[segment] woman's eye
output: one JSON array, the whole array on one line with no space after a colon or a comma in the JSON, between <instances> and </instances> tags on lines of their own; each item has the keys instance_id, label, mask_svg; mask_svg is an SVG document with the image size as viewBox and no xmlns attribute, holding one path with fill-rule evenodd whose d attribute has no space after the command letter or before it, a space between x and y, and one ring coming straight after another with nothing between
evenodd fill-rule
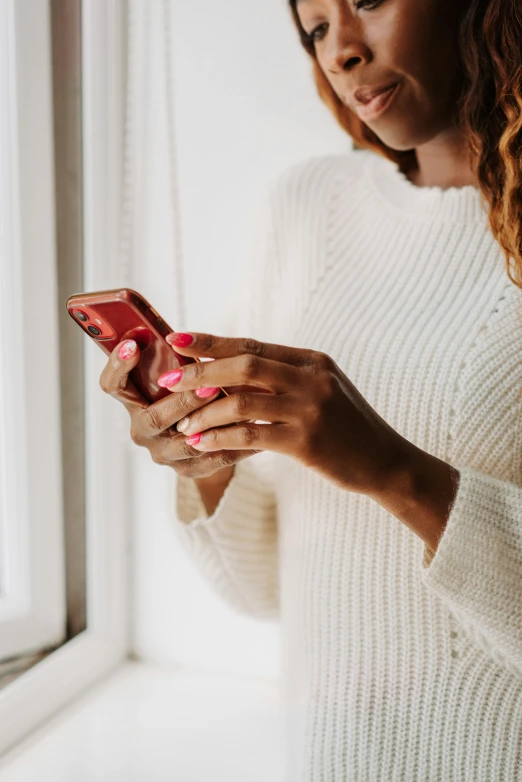
<instances>
[{"instance_id":1,"label":"woman's eye","mask_svg":"<svg viewBox=\"0 0 522 782\"><path fill-rule=\"evenodd\" d=\"M324 24L319 25L306 36L308 40L313 43L321 39L324 35L325 30L322 28L326 28L326 23L322 23ZM318 35L317 33L321 33L322 30L322 34Z\"/></svg>"},{"instance_id":2,"label":"woman's eye","mask_svg":"<svg viewBox=\"0 0 522 782\"><path fill-rule=\"evenodd\" d=\"M326 31L327 23L323 23L315 28L309 33L305 35L309 43L314 43L322 39ZM371 10L381 5L385 0L358 0L355 4L356 11L365 8Z\"/></svg>"},{"instance_id":3,"label":"woman's eye","mask_svg":"<svg viewBox=\"0 0 522 782\"><path fill-rule=\"evenodd\" d=\"M356 9L358 10L361 8L367 8L372 9L376 7L381 4L384 0L359 0L355 4Z\"/></svg>"},{"instance_id":4,"label":"woman's eye","mask_svg":"<svg viewBox=\"0 0 522 782\"><path fill-rule=\"evenodd\" d=\"M315 28L310 33L306 34L307 41L312 44L322 39L326 31L327 23L323 23ZM371 10L381 5L385 0L358 0L355 4L356 11L365 8Z\"/></svg>"}]
</instances>

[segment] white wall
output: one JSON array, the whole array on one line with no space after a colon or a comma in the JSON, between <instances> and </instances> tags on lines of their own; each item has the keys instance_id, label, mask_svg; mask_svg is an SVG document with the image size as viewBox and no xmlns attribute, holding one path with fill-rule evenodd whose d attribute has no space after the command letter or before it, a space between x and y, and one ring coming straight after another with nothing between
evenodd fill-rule
<instances>
[{"instance_id":1,"label":"white wall","mask_svg":"<svg viewBox=\"0 0 522 782\"><path fill-rule=\"evenodd\" d=\"M187 321L181 324L175 306L172 225L169 199L164 88L164 23L161 0L147 0L143 35L148 47L144 72L147 97L144 109L145 134L143 178L139 182L143 220L139 238L140 260L134 271L134 285L150 300L175 330L215 331L216 314L243 262L247 225L256 198L275 175L290 164L313 155L350 150L352 144L317 96L307 55L301 50L285 0L265 0L255 3L172 0L172 37L174 60L175 123L181 218L181 241L187 297ZM150 661L187 664L217 670L279 675L279 631L277 625L241 617L214 595L178 543L169 524L172 495L171 469L154 465L147 450L133 446L133 478L134 532L132 544L134 618L133 641L136 654Z\"/></svg>"}]
</instances>

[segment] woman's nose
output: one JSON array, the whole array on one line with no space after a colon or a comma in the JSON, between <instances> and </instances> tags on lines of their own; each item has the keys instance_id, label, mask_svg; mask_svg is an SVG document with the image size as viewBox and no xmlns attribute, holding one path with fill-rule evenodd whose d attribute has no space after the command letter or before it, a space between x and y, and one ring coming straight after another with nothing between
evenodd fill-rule
<instances>
[{"instance_id":1,"label":"woman's nose","mask_svg":"<svg viewBox=\"0 0 522 782\"><path fill-rule=\"evenodd\" d=\"M352 69L366 58L366 46L359 36L353 24L348 25L347 23L332 25L328 31L326 45L323 51L323 66L333 74Z\"/></svg>"}]
</instances>

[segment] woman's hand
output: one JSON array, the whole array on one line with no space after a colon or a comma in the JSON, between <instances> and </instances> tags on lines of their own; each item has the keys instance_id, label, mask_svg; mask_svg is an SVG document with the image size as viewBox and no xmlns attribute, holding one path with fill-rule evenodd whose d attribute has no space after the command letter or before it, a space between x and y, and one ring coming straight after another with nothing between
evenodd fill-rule
<instances>
[{"instance_id":1,"label":"woman's hand","mask_svg":"<svg viewBox=\"0 0 522 782\"><path fill-rule=\"evenodd\" d=\"M219 387L211 397L199 398L192 389L180 394L170 395L150 405L140 394L128 377L130 371L140 362L140 350L137 344L134 354L124 359L125 349L120 357L118 350L126 343L121 343L114 348L100 376L99 382L101 389L125 405L131 417L130 436L135 444L146 447L155 463L172 467L178 474L192 478L206 478L241 461L256 452L252 450L218 450L211 453L203 453L186 444L184 436L178 433L174 427L183 417L205 406L219 394Z\"/></svg>"},{"instance_id":2,"label":"woman's hand","mask_svg":"<svg viewBox=\"0 0 522 782\"><path fill-rule=\"evenodd\" d=\"M321 352L282 346L250 339L228 338L194 332L187 336L174 333L166 338L176 352L186 356L208 357L215 360L188 364L179 370L164 374L159 382L178 396L200 387L226 387L243 386L243 390L212 402L185 416L176 426L183 433L194 448L204 452L251 449L274 451L294 457L306 466L315 469L343 489L369 495L379 494L401 467L411 445L381 418L329 356Z\"/></svg>"}]
</instances>

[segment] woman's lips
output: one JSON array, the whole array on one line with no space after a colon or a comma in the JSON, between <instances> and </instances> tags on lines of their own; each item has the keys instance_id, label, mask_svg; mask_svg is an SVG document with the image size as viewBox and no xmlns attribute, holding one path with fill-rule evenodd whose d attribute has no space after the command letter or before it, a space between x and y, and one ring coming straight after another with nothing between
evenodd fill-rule
<instances>
[{"instance_id":1,"label":"woman's lips","mask_svg":"<svg viewBox=\"0 0 522 782\"><path fill-rule=\"evenodd\" d=\"M357 103L355 106L355 110L360 119L365 120L369 120L374 119L378 116L383 113L386 108L390 105L392 98L397 94L399 83L396 83L372 98L371 100L366 103Z\"/></svg>"}]
</instances>

